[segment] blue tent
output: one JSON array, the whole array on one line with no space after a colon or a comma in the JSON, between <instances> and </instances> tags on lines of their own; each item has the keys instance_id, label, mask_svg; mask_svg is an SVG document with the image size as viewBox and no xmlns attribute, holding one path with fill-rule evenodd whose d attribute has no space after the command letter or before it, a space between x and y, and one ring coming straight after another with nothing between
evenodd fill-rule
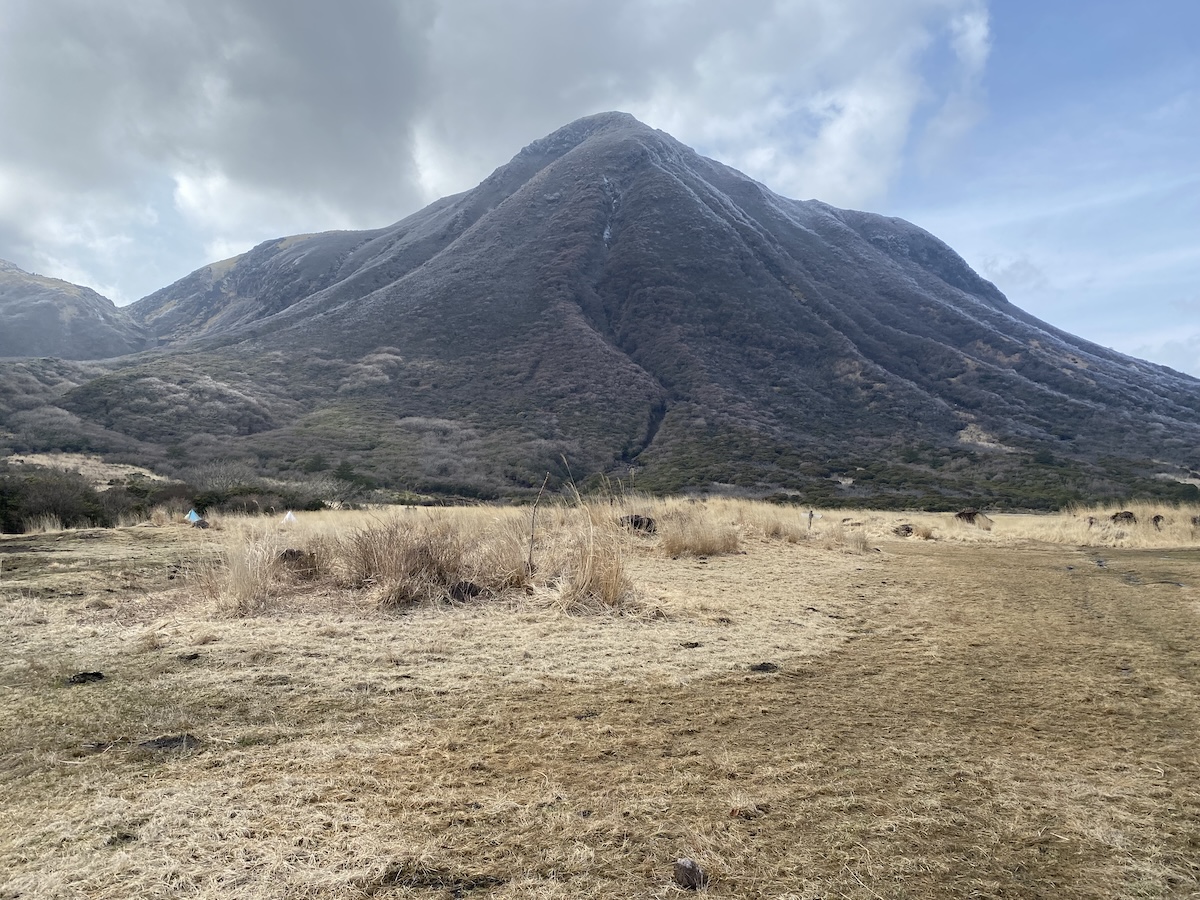
<instances>
[{"instance_id":1,"label":"blue tent","mask_svg":"<svg viewBox=\"0 0 1200 900\"><path fill-rule=\"evenodd\" d=\"M191 509L186 516L187 521L194 523L200 520L202 517L197 513L195 509Z\"/></svg>"}]
</instances>

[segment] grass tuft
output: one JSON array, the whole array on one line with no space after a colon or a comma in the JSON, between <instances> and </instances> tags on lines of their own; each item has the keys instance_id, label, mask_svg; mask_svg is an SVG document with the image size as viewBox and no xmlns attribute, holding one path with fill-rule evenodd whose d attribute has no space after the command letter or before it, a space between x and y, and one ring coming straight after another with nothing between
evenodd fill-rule
<instances>
[{"instance_id":1,"label":"grass tuft","mask_svg":"<svg viewBox=\"0 0 1200 900\"><path fill-rule=\"evenodd\" d=\"M740 545L739 533L736 526L723 521L706 508L682 507L670 511L662 517L660 550L670 556L707 556L736 553Z\"/></svg>"}]
</instances>

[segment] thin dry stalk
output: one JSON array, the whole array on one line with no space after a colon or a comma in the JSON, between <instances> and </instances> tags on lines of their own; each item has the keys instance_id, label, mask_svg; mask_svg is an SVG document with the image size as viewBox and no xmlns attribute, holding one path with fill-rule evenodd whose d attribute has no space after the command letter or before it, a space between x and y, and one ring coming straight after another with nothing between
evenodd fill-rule
<instances>
[{"instance_id":1,"label":"thin dry stalk","mask_svg":"<svg viewBox=\"0 0 1200 900\"><path fill-rule=\"evenodd\" d=\"M534 573L534 564L533 557L536 532L536 522L538 507L540 503L547 483L550 476L550 472L547 472L536 498L532 508L531 515L530 530L526 570L528 578L532 578Z\"/></svg>"}]
</instances>

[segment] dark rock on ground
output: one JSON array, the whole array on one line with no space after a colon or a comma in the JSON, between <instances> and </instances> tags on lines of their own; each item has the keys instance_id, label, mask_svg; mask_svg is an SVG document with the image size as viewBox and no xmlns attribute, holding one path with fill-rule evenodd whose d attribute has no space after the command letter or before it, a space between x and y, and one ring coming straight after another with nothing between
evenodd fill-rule
<instances>
[{"instance_id":1,"label":"dark rock on ground","mask_svg":"<svg viewBox=\"0 0 1200 900\"><path fill-rule=\"evenodd\" d=\"M482 593L483 589L471 581L465 580L456 583L449 588L448 593L450 599L456 602L465 602L479 597Z\"/></svg>"},{"instance_id":2,"label":"dark rock on ground","mask_svg":"<svg viewBox=\"0 0 1200 900\"><path fill-rule=\"evenodd\" d=\"M909 524L902 524L895 527L893 530L896 535L902 537L910 537L913 533L913 526Z\"/></svg>"},{"instance_id":3,"label":"dark rock on ground","mask_svg":"<svg viewBox=\"0 0 1200 900\"><path fill-rule=\"evenodd\" d=\"M774 673L779 671L779 666L772 662L761 662L761 663L750 665L750 671L758 673Z\"/></svg>"},{"instance_id":4,"label":"dark rock on ground","mask_svg":"<svg viewBox=\"0 0 1200 900\"><path fill-rule=\"evenodd\" d=\"M688 890L699 890L707 886L709 882L709 876L694 859L682 858L676 861L673 868L673 879L675 883Z\"/></svg>"},{"instance_id":5,"label":"dark rock on ground","mask_svg":"<svg viewBox=\"0 0 1200 900\"><path fill-rule=\"evenodd\" d=\"M635 531L647 534L655 534L657 530L657 523L652 517L638 514L624 515L619 519L619 523L623 526Z\"/></svg>"},{"instance_id":6,"label":"dark rock on ground","mask_svg":"<svg viewBox=\"0 0 1200 900\"><path fill-rule=\"evenodd\" d=\"M990 531L992 524L992 520L980 510L973 508L966 508L955 514L955 519L966 524L974 525L986 531Z\"/></svg>"},{"instance_id":7,"label":"dark rock on ground","mask_svg":"<svg viewBox=\"0 0 1200 900\"><path fill-rule=\"evenodd\" d=\"M103 680L105 676L100 672L81 672L70 676L66 679L66 683L72 685L91 683Z\"/></svg>"}]
</instances>

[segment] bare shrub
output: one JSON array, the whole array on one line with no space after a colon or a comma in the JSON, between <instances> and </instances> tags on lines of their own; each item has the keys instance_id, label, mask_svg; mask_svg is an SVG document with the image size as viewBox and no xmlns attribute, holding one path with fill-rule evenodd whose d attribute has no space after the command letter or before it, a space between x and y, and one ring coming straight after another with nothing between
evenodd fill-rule
<instances>
[{"instance_id":1,"label":"bare shrub","mask_svg":"<svg viewBox=\"0 0 1200 900\"><path fill-rule=\"evenodd\" d=\"M912 534L922 540L934 540L934 529L924 524L920 524L912 526Z\"/></svg>"}]
</instances>

